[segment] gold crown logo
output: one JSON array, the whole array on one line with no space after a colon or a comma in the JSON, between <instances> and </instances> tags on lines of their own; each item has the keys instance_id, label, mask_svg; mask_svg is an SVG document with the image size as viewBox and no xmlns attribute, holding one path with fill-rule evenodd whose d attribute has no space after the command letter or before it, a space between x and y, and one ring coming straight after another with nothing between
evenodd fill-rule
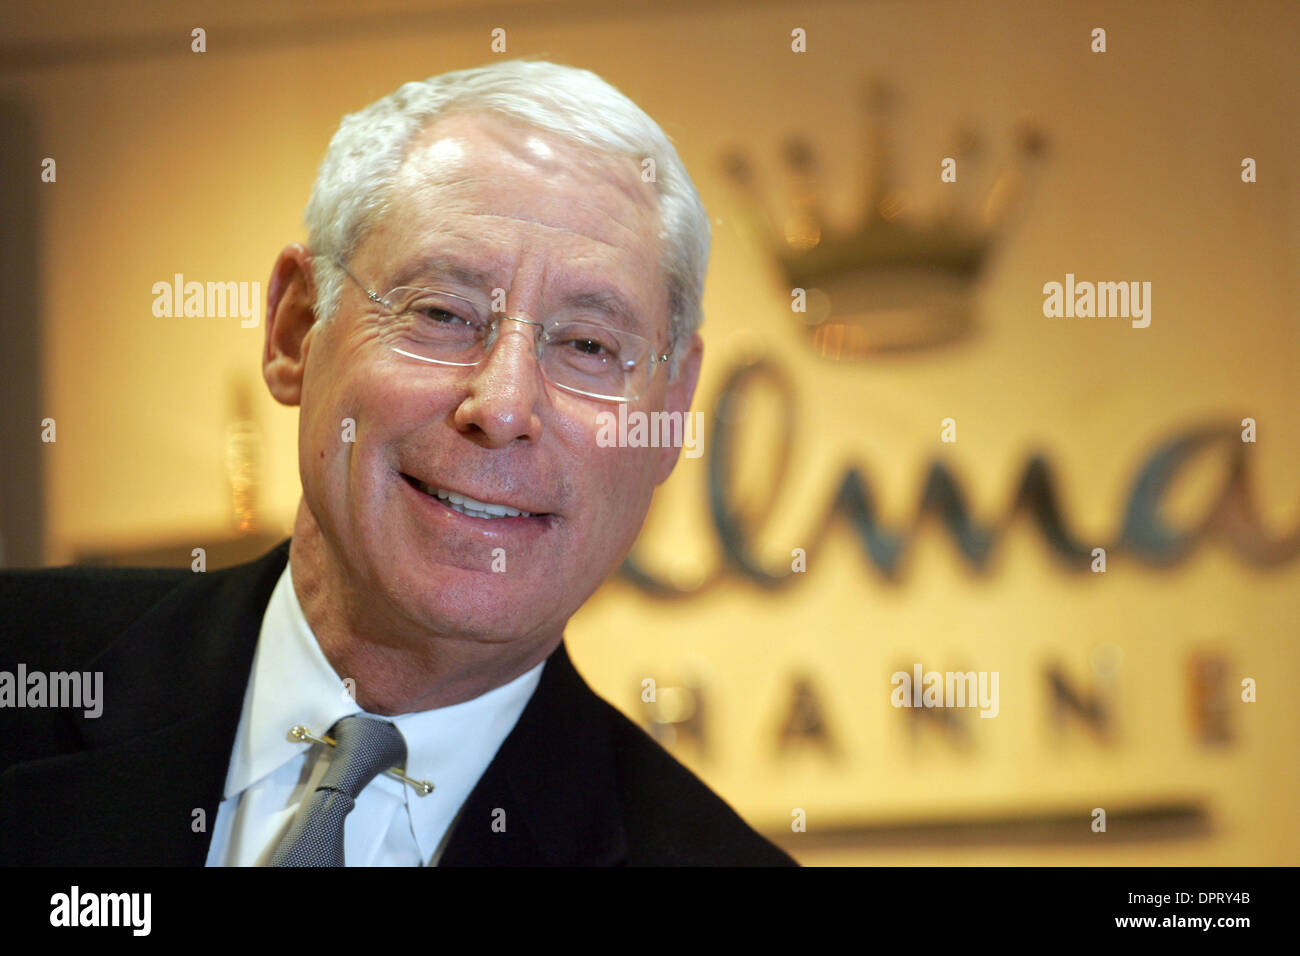
<instances>
[{"instance_id":1,"label":"gold crown logo","mask_svg":"<svg viewBox=\"0 0 1300 956\"><path fill-rule=\"evenodd\" d=\"M1032 163L1046 148L1037 126L1022 120L1016 134L1019 157L996 175L979 210L961 207L955 181L942 183L944 201L924 218L913 212L915 201L896 187L892 169L892 116L895 97L885 83L869 82L865 96L868 120L866 187L862 214L855 232L829 235L822 211L818 164L813 149L802 137L789 137L784 152L792 203L781 221L765 213L752 168L741 152L730 153L724 168L741 193L741 230L754 245L769 250L790 290L803 289L805 310L796 313L810 332L816 352L833 359L861 358L883 353L930 347L963 338L973 330L973 287L1000 231L1005 230L1023 209ZM970 176L982 149L979 136L968 128L959 130L948 153L936 159L936 172L943 172L950 157L952 176L960 165L963 177ZM797 309L800 297L791 293Z\"/></svg>"}]
</instances>

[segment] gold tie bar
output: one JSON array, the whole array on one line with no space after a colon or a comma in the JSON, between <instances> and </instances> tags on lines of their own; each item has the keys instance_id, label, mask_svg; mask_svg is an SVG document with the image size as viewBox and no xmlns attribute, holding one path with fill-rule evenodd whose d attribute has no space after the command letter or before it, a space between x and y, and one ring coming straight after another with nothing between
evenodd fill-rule
<instances>
[{"instance_id":1,"label":"gold tie bar","mask_svg":"<svg viewBox=\"0 0 1300 956\"><path fill-rule=\"evenodd\" d=\"M288 732L288 740L295 742L308 742L324 744L330 746L336 746L336 741L328 736L322 736L313 735L304 725L294 725ZM401 769L395 767L384 771L385 774L412 786L420 796L425 796L434 791L434 785L427 781L417 781L407 776Z\"/></svg>"}]
</instances>

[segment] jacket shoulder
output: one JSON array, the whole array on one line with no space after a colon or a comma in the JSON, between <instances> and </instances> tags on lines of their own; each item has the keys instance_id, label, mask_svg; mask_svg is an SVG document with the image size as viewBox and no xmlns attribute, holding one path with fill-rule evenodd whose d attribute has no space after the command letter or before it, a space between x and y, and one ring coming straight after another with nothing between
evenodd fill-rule
<instances>
[{"instance_id":1,"label":"jacket shoulder","mask_svg":"<svg viewBox=\"0 0 1300 956\"><path fill-rule=\"evenodd\" d=\"M648 734L615 707L596 695L607 715L617 767L620 794L629 850L629 865L734 866L797 866L791 857L748 825L727 803Z\"/></svg>"},{"instance_id":2,"label":"jacket shoulder","mask_svg":"<svg viewBox=\"0 0 1300 956\"><path fill-rule=\"evenodd\" d=\"M106 568L73 566L48 569L0 571L0 660L57 658L48 664L73 666L96 652L194 573L183 569Z\"/></svg>"}]
</instances>

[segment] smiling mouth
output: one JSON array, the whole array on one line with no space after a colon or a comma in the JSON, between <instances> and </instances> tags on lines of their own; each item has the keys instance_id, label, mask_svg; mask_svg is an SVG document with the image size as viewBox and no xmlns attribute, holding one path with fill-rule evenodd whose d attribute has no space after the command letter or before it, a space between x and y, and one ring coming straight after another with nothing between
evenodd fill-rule
<instances>
[{"instance_id":1,"label":"smiling mouth","mask_svg":"<svg viewBox=\"0 0 1300 956\"><path fill-rule=\"evenodd\" d=\"M533 513L514 508L507 505L480 501L462 494L435 487L402 472L402 478L416 489L429 496L436 498L453 510L470 517L484 519L494 519L512 517L547 517L549 513Z\"/></svg>"}]
</instances>

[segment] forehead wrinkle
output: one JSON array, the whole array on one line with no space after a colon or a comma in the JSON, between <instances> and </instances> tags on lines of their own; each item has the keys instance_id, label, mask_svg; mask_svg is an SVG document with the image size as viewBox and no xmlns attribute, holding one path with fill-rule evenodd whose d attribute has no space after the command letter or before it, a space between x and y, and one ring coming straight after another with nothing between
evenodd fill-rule
<instances>
[{"instance_id":1,"label":"forehead wrinkle","mask_svg":"<svg viewBox=\"0 0 1300 956\"><path fill-rule=\"evenodd\" d=\"M467 157L463 157L456 166L443 166L424 176L413 172L415 156L411 155L405 161L391 200L413 201L423 193L439 205L445 201L459 208L450 211L464 212L494 218L507 218L530 223L546 228L562 228L529 216L491 213L483 210L476 194L493 183L470 165ZM639 176L623 176L606 166L585 159L580 162L550 170L535 167L529 174L544 179L547 173L571 173L576 169L596 174L601 187L611 187L634 204L651 231L652 238L658 240L658 194L645 190ZM635 240L641 237L641 231L597 202L580 201L575 207L595 214ZM560 206L562 212L571 211L575 206L565 203ZM589 237L608 245L616 244L597 237Z\"/></svg>"},{"instance_id":2,"label":"forehead wrinkle","mask_svg":"<svg viewBox=\"0 0 1300 956\"><path fill-rule=\"evenodd\" d=\"M603 208L598 204L581 202L576 204L561 203L558 211L562 214L570 213L577 209L598 215L603 222L614 227L613 232L621 232L630 240L629 247L647 236L657 247L660 243L657 219L652 217L645 221L648 231L642 231L615 213ZM476 204L468 202L455 209L446 212L472 215L479 218L528 223L547 230L573 233L572 225L568 223L557 225L547 220L514 212L491 212ZM624 252L631 251L628 247L619 244L617 235L606 236L577 233L583 238Z\"/></svg>"},{"instance_id":3,"label":"forehead wrinkle","mask_svg":"<svg viewBox=\"0 0 1300 956\"><path fill-rule=\"evenodd\" d=\"M460 217L473 217L477 219L527 223L548 231L574 234L570 224L556 225L535 217L510 213L495 213L476 208L476 204L457 197L448 197L453 199L452 208L415 210L413 226L421 232L452 237L472 244L476 251L484 246L480 230L467 230L463 224L453 221ZM599 213L607 222L623 232L634 241L642 238L642 233L616 216L593 206L590 210ZM582 239L622 253L629 253L630 249L616 241L616 237L607 237L578 233ZM406 205L399 210L390 203L390 212L396 212L398 217L402 218L414 208ZM656 246L660 244L659 235L653 234L652 239ZM419 220L429 218L433 220L426 225ZM478 274L477 278L487 278L486 272ZM409 274L412 269L404 269L402 274ZM436 259L436 255L428 258Z\"/></svg>"}]
</instances>

